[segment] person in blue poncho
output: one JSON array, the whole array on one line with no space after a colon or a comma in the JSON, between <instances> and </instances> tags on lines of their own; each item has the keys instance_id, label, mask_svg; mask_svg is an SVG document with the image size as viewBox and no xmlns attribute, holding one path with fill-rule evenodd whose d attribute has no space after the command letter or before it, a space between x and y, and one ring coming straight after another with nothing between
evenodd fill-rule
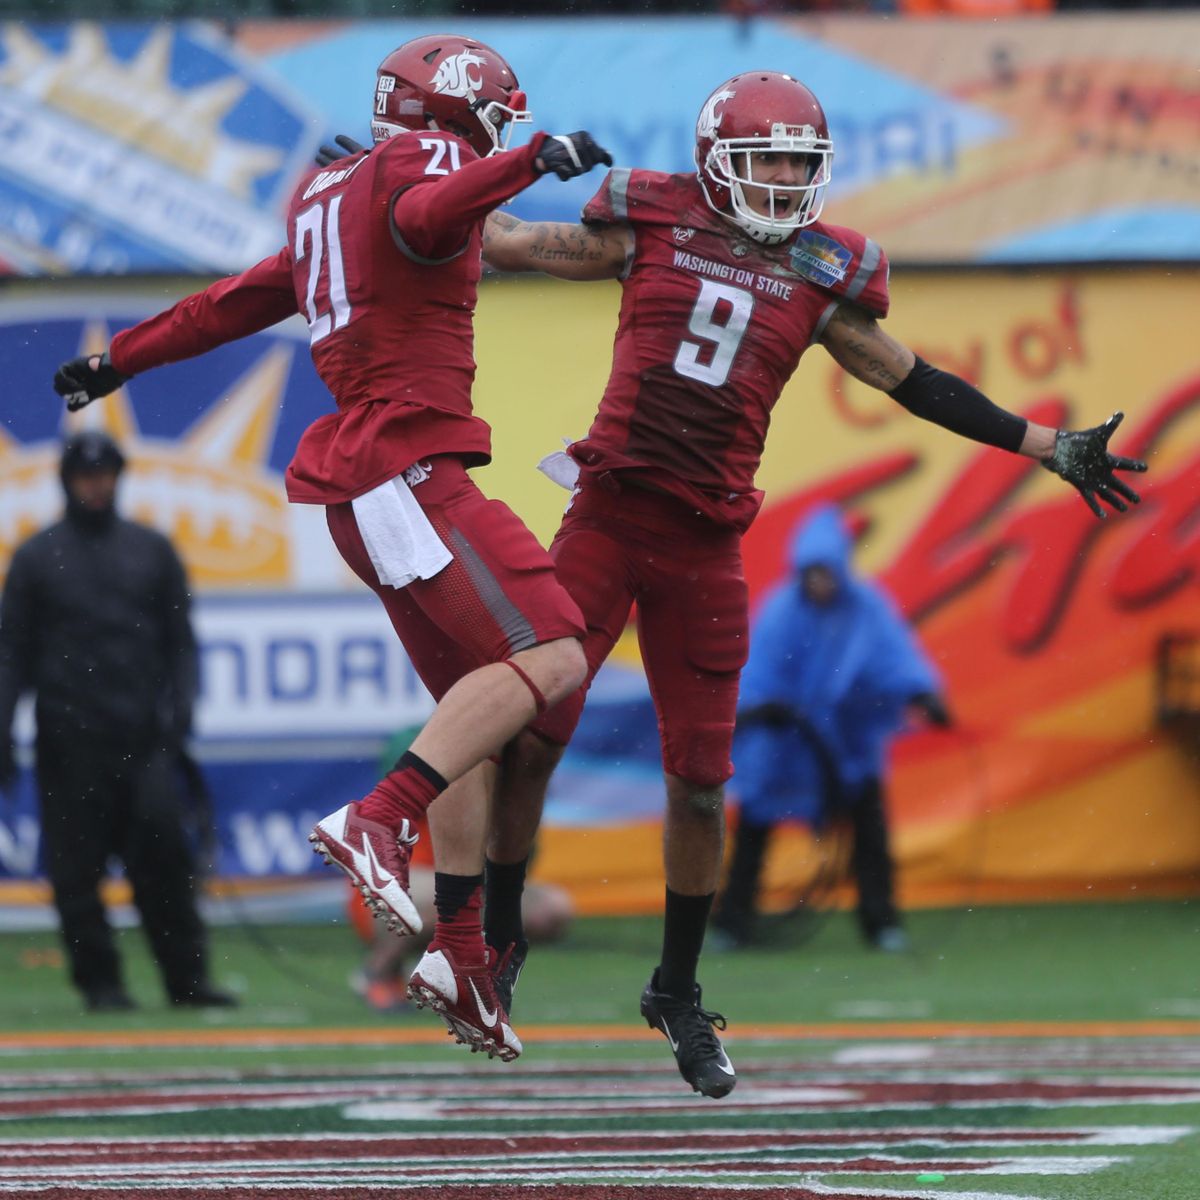
<instances>
[{"instance_id":1,"label":"person in blue poncho","mask_svg":"<svg viewBox=\"0 0 1200 1200\"><path fill-rule=\"evenodd\" d=\"M858 892L857 917L865 940L879 950L900 951L909 946L894 899L893 869L884 804L884 772L888 744L899 731L915 723L950 724L939 676L890 598L877 585L853 574L851 537L839 509L824 504L807 513L795 530L789 552L790 577L768 592L752 626L749 660L743 674L734 755L734 789L742 802L728 882L714 924L727 945L751 941L759 879L771 830L782 821L795 820L818 826L839 812L847 815L853 832L853 869Z\"/></svg>"}]
</instances>

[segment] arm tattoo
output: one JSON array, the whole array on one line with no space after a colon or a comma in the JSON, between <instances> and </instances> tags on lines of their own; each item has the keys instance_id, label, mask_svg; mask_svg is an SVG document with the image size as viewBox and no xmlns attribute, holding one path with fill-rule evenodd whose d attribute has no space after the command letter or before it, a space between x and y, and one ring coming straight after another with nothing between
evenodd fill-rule
<instances>
[{"instance_id":1,"label":"arm tattoo","mask_svg":"<svg viewBox=\"0 0 1200 1200\"><path fill-rule=\"evenodd\" d=\"M843 366L859 379L888 392L901 382L901 377L890 370L884 362L874 354L866 343L848 338L843 344L853 361L849 363L843 362Z\"/></svg>"},{"instance_id":2,"label":"arm tattoo","mask_svg":"<svg viewBox=\"0 0 1200 1200\"><path fill-rule=\"evenodd\" d=\"M483 235L483 244L485 252L495 246L497 242L502 242L505 234L513 233L520 228L522 222L510 214L497 211L493 211L488 216L484 224Z\"/></svg>"},{"instance_id":3,"label":"arm tattoo","mask_svg":"<svg viewBox=\"0 0 1200 1200\"><path fill-rule=\"evenodd\" d=\"M506 231L510 231L519 227L523 223L518 219L510 214L497 211L494 211L488 215L488 226L497 226Z\"/></svg>"},{"instance_id":4,"label":"arm tattoo","mask_svg":"<svg viewBox=\"0 0 1200 1200\"><path fill-rule=\"evenodd\" d=\"M883 391L889 391L899 385L904 377L893 370L893 364L882 356L890 339L886 339L874 318L851 304L841 304L830 321L827 333L835 326L839 327L836 338L831 338L834 356L841 366L857 379Z\"/></svg>"},{"instance_id":5,"label":"arm tattoo","mask_svg":"<svg viewBox=\"0 0 1200 1200\"><path fill-rule=\"evenodd\" d=\"M598 262L604 259L602 239L586 227L543 224L534 225L534 239L528 250L529 258L541 262Z\"/></svg>"}]
</instances>

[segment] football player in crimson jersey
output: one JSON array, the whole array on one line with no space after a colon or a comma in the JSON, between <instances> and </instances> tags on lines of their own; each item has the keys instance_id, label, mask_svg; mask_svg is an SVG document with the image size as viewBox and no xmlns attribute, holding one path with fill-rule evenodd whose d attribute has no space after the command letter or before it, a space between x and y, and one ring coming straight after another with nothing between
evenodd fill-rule
<instances>
[{"instance_id":1,"label":"football player in crimson jersey","mask_svg":"<svg viewBox=\"0 0 1200 1200\"><path fill-rule=\"evenodd\" d=\"M326 859L341 867L393 929L418 931L421 923L407 887L413 828L437 795L478 766L477 785L460 788L445 822L455 837L438 857L437 928L409 986L414 999L438 1010L459 1040L508 1060L522 1048L497 997L479 922L486 797L479 796L488 759L539 712L574 691L585 677L580 612L557 582L546 552L506 506L483 498L466 471L490 458L490 430L471 410L472 339L484 215L548 172L570 179L611 158L584 132L553 138L539 132L521 149L502 154L512 123L530 119L514 73L495 50L462 36L436 35L409 42L387 57L377 71L372 149L301 178L289 207L286 247L242 274L219 282L115 337L107 354L66 362L55 376L55 387L74 410L151 368L196 354L299 313L307 318L313 359L338 408L306 429L286 474L289 500L325 506L332 536L345 561L380 598L423 680L440 703L411 748L368 796L319 821L310 839Z\"/></svg>"},{"instance_id":2,"label":"football player in crimson jersey","mask_svg":"<svg viewBox=\"0 0 1200 1200\"><path fill-rule=\"evenodd\" d=\"M925 363L879 328L889 306L887 258L874 242L851 230L819 221L834 152L821 106L809 90L788 75L764 71L737 75L710 94L697 121L696 175L620 169L610 173L576 225L527 223L493 212L485 228L484 257L499 270L538 270L567 279L620 278L623 292L611 374L592 427L557 466L574 478L574 495L551 550L559 577L585 614L589 683L622 632L635 599L640 647L660 726L668 803L664 839L666 910L662 957L641 997L641 1014L669 1038L683 1077L706 1096L723 1096L735 1085L734 1071L713 1029L725 1019L702 1008L695 970L722 860L723 786L728 777L739 673L747 654L747 596L739 542L762 502L754 483L773 406L806 349L819 342L844 369L923 417L965 436L1038 459L1076 486L1099 517L1099 499L1121 511L1138 497L1113 471L1146 469L1143 463L1109 456L1106 443L1121 415L1099 428L1071 434L1039 426L998 408L968 383ZM587 684L520 735L504 761L488 860L518 864L527 850L551 773L578 720Z\"/></svg>"}]
</instances>

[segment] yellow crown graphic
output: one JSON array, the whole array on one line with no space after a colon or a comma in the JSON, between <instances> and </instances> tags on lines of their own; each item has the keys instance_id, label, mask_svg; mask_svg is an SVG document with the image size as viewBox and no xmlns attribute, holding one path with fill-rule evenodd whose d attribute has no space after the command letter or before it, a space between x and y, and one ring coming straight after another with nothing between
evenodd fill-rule
<instances>
[{"instance_id":1,"label":"yellow crown graphic","mask_svg":"<svg viewBox=\"0 0 1200 1200\"><path fill-rule=\"evenodd\" d=\"M193 176L204 178L238 197L249 198L254 180L279 168L285 155L279 148L234 138L222 132L220 125L247 92L247 82L233 75L197 87L182 89L172 85L169 75L175 32L166 24L155 29L128 63L112 55L100 25L84 22L72 24L65 49L58 55L20 24L12 21L0 28L6 58L0 66L0 83L110 137L114 137Z\"/></svg>"},{"instance_id":2,"label":"yellow crown graphic","mask_svg":"<svg viewBox=\"0 0 1200 1200\"><path fill-rule=\"evenodd\" d=\"M118 502L122 514L160 529L171 538L187 566L192 584L204 588L286 584L291 577L290 522L281 475L267 466L281 400L294 352L285 345L269 349L234 385L225 397L200 417L177 441L142 437L125 387L64 420L65 436L89 428L107 431L121 446L129 462L121 483ZM57 441L24 446L0 434L0 554L5 567L18 543L59 516L64 507L58 468L61 446ZM108 331L96 323L86 328L79 353L101 353L108 343Z\"/></svg>"}]
</instances>

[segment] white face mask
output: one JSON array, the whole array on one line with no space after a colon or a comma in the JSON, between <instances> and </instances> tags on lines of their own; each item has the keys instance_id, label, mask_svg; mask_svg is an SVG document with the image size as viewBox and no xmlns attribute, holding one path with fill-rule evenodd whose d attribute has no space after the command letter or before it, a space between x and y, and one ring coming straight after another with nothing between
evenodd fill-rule
<instances>
[{"instance_id":1,"label":"white face mask","mask_svg":"<svg viewBox=\"0 0 1200 1200\"><path fill-rule=\"evenodd\" d=\"M777 123L769 136L715 140L701 168L712 182L728 190L730 197L729 210L710 205L753 239L763 244L779 244L797 230L815 222L822 211L825 193L832 176L833 147L830 139L818 137L811 126L786 126ZM753 158L766 153L778 155L802 155L813 164L806 182L790 184L761 182L754 177ZM767 213L758 211L747 199L747 188L754 188L759 195L765 194ZM796 204L780 204L780 200L798 199Z\"/></svg>"},{"instance_id":2,"label":"white face mask","mask_svg":"<svg viewBox=\"0 0 1200 1200\"><path fill-rule=\"evenodd\" d=\"M514 128L518 124L528 124L532 122L532 112L525 107L517 108L508 106L496 101L490 101L477 110L475 114L482 123L493 144L493 149L488 156L508 150ZM524 93L518 91L514 97L524 101Z\"/></svg>"}]
</instances>

